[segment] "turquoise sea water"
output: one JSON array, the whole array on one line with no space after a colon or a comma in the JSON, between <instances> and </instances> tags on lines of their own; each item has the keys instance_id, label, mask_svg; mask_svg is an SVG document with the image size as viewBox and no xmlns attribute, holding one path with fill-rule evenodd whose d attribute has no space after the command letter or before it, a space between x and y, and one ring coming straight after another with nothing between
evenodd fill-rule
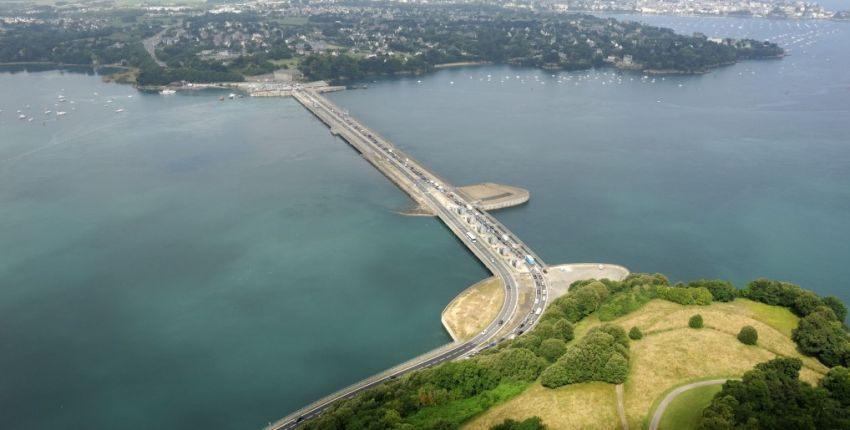
<instances>
[{"instance_id":1,"label":"turquoise sea water","mask_svg":"<svg viewBox=\"0 0 850 430\"><path fill-rule=\"evenodd\" d=\"M0 350L0 428L257 428L327 393L448 341L439 323L439 312L456 293L487 274L437 220L396 215L408 202L404 195L291 99L219 99L216 91L173 96L145 94L78 73L0 73ZM759 275L783 279L850 301L844 280L850 279L850 148L846 121L850 117L849 24L693 18L641 17L653 23L713 35L772 37L792 52L784 60L742 63L701 76L654 78L609 70L556 74L499 66L444 70L430 75L369 82L369 89L332 94L331 98L457 185L493 181L527 187L533 195L528 205L496 213L549 263L610 260L637 271L664 272L676 280L720 276L740 284ZM19 110L34 121L17 120Z\"/></svg>"}]
</instances>

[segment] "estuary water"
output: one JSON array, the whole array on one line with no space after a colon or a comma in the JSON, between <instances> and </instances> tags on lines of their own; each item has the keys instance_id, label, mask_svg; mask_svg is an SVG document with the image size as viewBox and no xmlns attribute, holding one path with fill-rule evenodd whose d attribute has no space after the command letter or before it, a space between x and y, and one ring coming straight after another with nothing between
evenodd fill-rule
<instances>
[{"instance_id":1,"label":"estuary water","mask_svg":"<svg viewBox=\"0 0 850 430\"><path fill-rule=\"evenodd\" d=\"M0 400L0 427L19 429L68 428L258 428L329 392L449 341L438 315L455 294L487 274L436 219L398 216L408 199L292 99L220 99L217 91L163 97L100 81L96 76L55 72L0 74ZM850 25L838 23L696 18L618 16L712 36L772 38L792 54L781 60L743 63L699 76L655 77L605 70L553 74L537 70L495 66L443 70L429 75L370 81L368 89L331 94L336 102L457 185L494 181L528 188L533 196L527 205L495 213L549 263L596 261L620 263L635 271L662 272L677 280L719 276L740 285L758 276L782 279L850 301L845 283L850 277L850 142L846 120L850 117Z\"/></svg>"}]
</instances>

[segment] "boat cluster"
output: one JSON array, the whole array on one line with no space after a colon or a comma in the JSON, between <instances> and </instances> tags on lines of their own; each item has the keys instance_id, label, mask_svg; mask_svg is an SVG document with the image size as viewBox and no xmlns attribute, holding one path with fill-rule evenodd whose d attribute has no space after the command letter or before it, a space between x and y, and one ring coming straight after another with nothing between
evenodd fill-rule
<instances>
[{"instance_id":1,"label":"boat cluster","mask_svg":"<svg viewBox=\"0 0 850 430\"><path fill-rule=\"evenodd\" d=\"M52 103L47 105L43 108L42 115L38 115L31 105L27 105L21 109L16 110L16 118L21 121L33 122L38 116L42 120L42 124L46 125L47 120L54 120L63 117L76 110L77 102L60 93ZM112 104L120 98L116 96L106 97L104 101L104 107L113 108L116 113L121 113L126 110L122 107L114 107ZM97 102L97 99L80 100L83 102ZM94 91L93 96L99 97L98 93ZM128 95L127 98L133 98L133 95ZM0 109L0 115L4 111Z\"/></svg>"}]
</instances>

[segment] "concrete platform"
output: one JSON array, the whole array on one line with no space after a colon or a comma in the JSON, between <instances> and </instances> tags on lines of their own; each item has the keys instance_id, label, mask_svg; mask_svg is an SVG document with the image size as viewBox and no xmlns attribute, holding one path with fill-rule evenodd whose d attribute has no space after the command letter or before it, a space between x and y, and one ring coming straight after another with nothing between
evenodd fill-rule
<instances>
[{"instance_id":1,"label":"concrete platform","mask_svg":"<svg viewBox=\"0 0 850 430\"><path fill-rule=\"evenodd\" d=\"M622 266L613 264L595 263L576 263L574 264L566 264L549 267L546 276L550 296L549 302L567 293L570 285L575 281L593 279L607 279L615 281L620 281L626 278L630 274L629 270Z\"/></svg>"},{"instance_id":2,"label":"concrete platform","mask_svg":"<svg viewBox=\"0 0 850 430\"><path fill-rule=\"evenodd\" d=\"M497 279L491 277L481 281L461 292L443 311L441 315L441 321L444 327L455 341L464 340L464 336L458 336L458 328L466 325L485 326L495 318L499 311L499 306L464 307L464 301L471 297L475 297L478 302L488 302L483 296L487 283ZM567 293L569 287L574 281L593 279L608 279L618 281L625 279L629 274L629 270L622 266L613 264L587 263L577 263L550 266L546 275L549 294L548 303L557 298ZM531 302L534 297L523 297L519 307L530 308L535 305ZM531 284L530 276L525 281ZM503 298L504 294L500 292L499 298ZM524 313L518 312L520 319ZM532 290L533 286L526 289Z\"/></svg>"},{"instance_id":3,"label":"concrete platform","mask_svg":"<svg viewBox=\"0 0 850 430\"><path fill-rule=\"evenodd\" d=\"M459 187L456 190L463 198L471 202L481 209L489 211L523 204L529 200L530 194L528 190L517 187L487 182L481 184Z\"/></svg>"}]
</instances>

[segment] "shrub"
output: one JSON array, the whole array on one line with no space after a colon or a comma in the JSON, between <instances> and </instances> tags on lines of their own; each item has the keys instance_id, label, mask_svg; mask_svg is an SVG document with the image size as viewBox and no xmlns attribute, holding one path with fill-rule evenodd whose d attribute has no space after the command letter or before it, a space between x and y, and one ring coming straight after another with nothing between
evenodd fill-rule
<instances>
[{"instance_id":1,"label":"shrub","mask_svg":"<svg viewBox=\"0 0 850 430\"><path fill-rule=\"evenodd\" d=\"M518 337L512 342L511 346L515 348L523 348L528 349L535 352L542 342L542 339L534 333L530 333L523 336Z\"/></svg>"},{"instance_id":2,"label":"shrub","mask_svg":"<svg viewBox=\"0 0 850 430\"><path fill-rule=\"evenodd\" d=\"M540 321L531 333L543 339L547 339L555 336L554 320Z\"/></svg>"},{"instance_id":3,"label":"shrub","mask_svg":"<svg viewBox=\"0 0 850 430\"><path fill-rule=\"evenodd\" d=\"M541 374L541 381L544 386L552 388L569 384L592 381L601 381L615 383L624 383L628 370L628 337L621 327L608 325L591 329L577 344L570 346L561 358Z\"/></svg>"},{"instance_id":4,"label":"shrub","mask_svg":"<svg viewBox=\"0 0 850 430\"><path fill-rule=\"evenodd\" d=\"M427 428L427 430L455 430L460 427L456 424L446 420L439 420Z\"/></svg>"},{"instance_id":5,"label":"shrub","mask_svg":"<svg viewBox=\"0 0 850 430\"><path fill-rule=\"evenodd\" d=\"M742 328L737 336L738 340L743 343L747 345L756 345L758 338L758 334L755 328L747 325Z\"/></svg>"},{"instance_id":6,"label":"shrub","mask_svg":"<svg viewBox=\"0 0 850 430\"><path fill-rule=\"evenodd\" d=\"M703 327L704 324L702 316L699 314L698 314L691 316L688 323L689 327L696 329L704 328Z\"/></svg>"},{"instance_id":7,"label":"shrub","mask_svg":"<svg viewBox=\"0 0 850 430\"><path fill-rule=\"evenodd\" d=\"M484 356L480 359L483 363L494 371L503 379L518 381L534 381L540 374L547 365L545 361L535 355L532 351L522 348L510 348L490 356Z\"/></svg>"},{"instance_id":8,"label":"shrub","mask_svg":"<svg viewBox=\"0 0 850 430\"><path fill-rule=\"evenodd\" d=\"M499 376L493 369L483 365L475 360L462 360L464 361L448 362L433 369L431 373L431 380L437 387L446 389L457 397L470 397L495 387L499 381Z\"/></svg>"},{"instance_id":9,"label":"shrub","mask_svg":"<svg viewBox=\"0 0 850 430\"><path fill-rule=\"evenodd\" d=\"M637 326L633 326L630 330L628 335L630 339L634 340L638 340L642 338L643 336L642 332L641 331Z\"/></svg>"},{"instance_id":10,"label":"shrub","mask_svg":"<svg viewBox=\"0 0 850 430\"><path fill-rule=\"evenodd\" d=\"M545 430L546 426L542 422L540 418L535 416L535 417L528 418L521 422L510 419L506 419L503 423L491 427L490 430Z\"/></svg>"},{"instance_id":11,"label":"shrub","mask_svg":"<svg viewBox=\"0 0 850 430\"><path fill-rule=\"evenodd\" d=\"M602 326L598 327L599 330L613 337L615 343L628 349L629 341L627 335L624 329L619 326L615 325L609 325L607 324Z\"/></svg>"},{"instance_id":12,"label":"shrub","mask_svg":"<svg viewBox=\"0 0 850 430\"><path fill-rule=\"evenodd\" d=\"M823 306L817 308L808 315L802 318L797 327L792 333L792 338L798 345L801 352L818 358L825 366L832 367L838 365L850 365L850 346L847 333L831 308Z\"/></svg>"},{"instance_id":13,"label":"shrub","mask_svg":"<svg viewBox=\"0 0 850 430\"><path fill-rule=\"evenodd\" d=\"M601 321L610 321L634 311L638 309L650 301L656 295L654 287L648 286L640 286L629 290L619 292L610 297L606 302L601 305L597 313L598 316Z\"/></svg>"},{"instance_id":14,"label":"shrub","mask_svg":"<svg viewBox=\"0 0 850 430\"><path fill-rule=\"evenodd\" d=\"M709 290L702 287L698 288L676 287L659 286L657 289L657 293L658 297L672 302L684 305L709 305L712 301L712 296Z\"/></svg>"},{"instance_id":15,"label":"shrub","mask_svg":"<svg viewBox=\"0 0 850 430\"><path fill-rule=\"evenodd\" d=\"M574 339L574 327L570 322L565 319L557 319L553 325L554 331L555 336L565 341L570 341Z\"/></svg>"},{"instance_id":16,"label":"shrub","mask_svg":"<svg viewBox=\"0 0 850 430\"><path fill-rule=\"evenodd\" d=\"M574 382L572 382L565 366L556 362L544 370L541 376L541 383L544 387L551 388L557 388Z\"/></svg>"},{"instance_id":17,"label":"shrub","mask_svg":"<svg viewBox=\"0 0 850 430\"><path fill-rule=\"evenodd\" d=\"M613 353L602 369L599 376L602 381L614 384L620 384L625 382L628 374L629 368L628 359L618 353Z\"/></svg>"},{"instance_id":18,"label":"shrub","mask_svg":"<svg viewBox=\"0 0 850 430\"><path fill-rule=\"evenodd\" d=\"M634 273L627 276L622 282L623 286L632 287L644 285L661 286L669 286L669 281L667 277L661 274Z\"/></svg>"},{"instance_id":19,"label":"shrub","mask_svg":"<svg viewBox=\"0 0 850 430\"><path fill-rule=\"evenodd\" d=\"M803 290L795 299L791 308L792 312L799 316L803 317L812 313L817 308L823 304L822 300L814 293L810 291Z\"/></svg>"},{"instance_id":20,"label":"shrub","mask_svg":"<svg viewBox=\"0 0 850 430\"><path fill-rule=\"evenodd\" d=\"M847 317L848 310L844 304L837 297L833 296L829 296L822 299L824 305L832 309L836 316L839 321L844 321Z\"/></svg>"},{"instance_id":21,"label":"shrub","mask_svg":"<svg viewBox=\"0 0 850 430\"><path fill-rule=\"evenodd\" d=\"M608 289L604 283L598 281L594 281L586 284L576 284L570 289L570 293L557 299L552 304L557 308L553 313L564 318L573 323L579 321L588 315L596 311L598 308L608 296Z\"/></svg>"},{"instance_id":22,"label":"shrub","mask_svg":"<svg viewBox=\"0 0 850 430\"><path fill-rule=\"evenodd\" d=\"M850 406L850 369L842 366L837 366L830 369L826 376L820 380L819 385L829 391L832 397L838 401L844 407Z\"/></svg>"},{"instance_id":23,"label":"shrub","mask_svg":"<svg viewBox=\"0 0 850 430\"><path fill-rule=\"evenodd\" d=\"M719 280L710 280L700 279L702 280L691 281L686 285L690 288L706 288L711 293L713 300L723 302L729 302L735 299L738 295L738 291L731 282Z\"/></svg>"},{"instance_id":24,"label":"shrub","mask_svg":"<svg viewBox=\"0 0 850 430\"><path fill-rule=\"evenodd\" d=\"M566 351L566 344L562 339L551 338L550 339L544 340L538 350L540 356L550 362L550 363L555 361L563 355Z\"/></svg>"},{"instance_id":25,"label":"shrub","mask_svg":"<svg viewBox=\"0 0 850 430\"><path fill-rule=\"evenodd\" d=\"M741 293L745 297L757 301L771 305L783 306L788 308L792 308L796 299L803 291L801 288L792 284L760 278L749 283Z\"/></svg>"}]
</instances>

